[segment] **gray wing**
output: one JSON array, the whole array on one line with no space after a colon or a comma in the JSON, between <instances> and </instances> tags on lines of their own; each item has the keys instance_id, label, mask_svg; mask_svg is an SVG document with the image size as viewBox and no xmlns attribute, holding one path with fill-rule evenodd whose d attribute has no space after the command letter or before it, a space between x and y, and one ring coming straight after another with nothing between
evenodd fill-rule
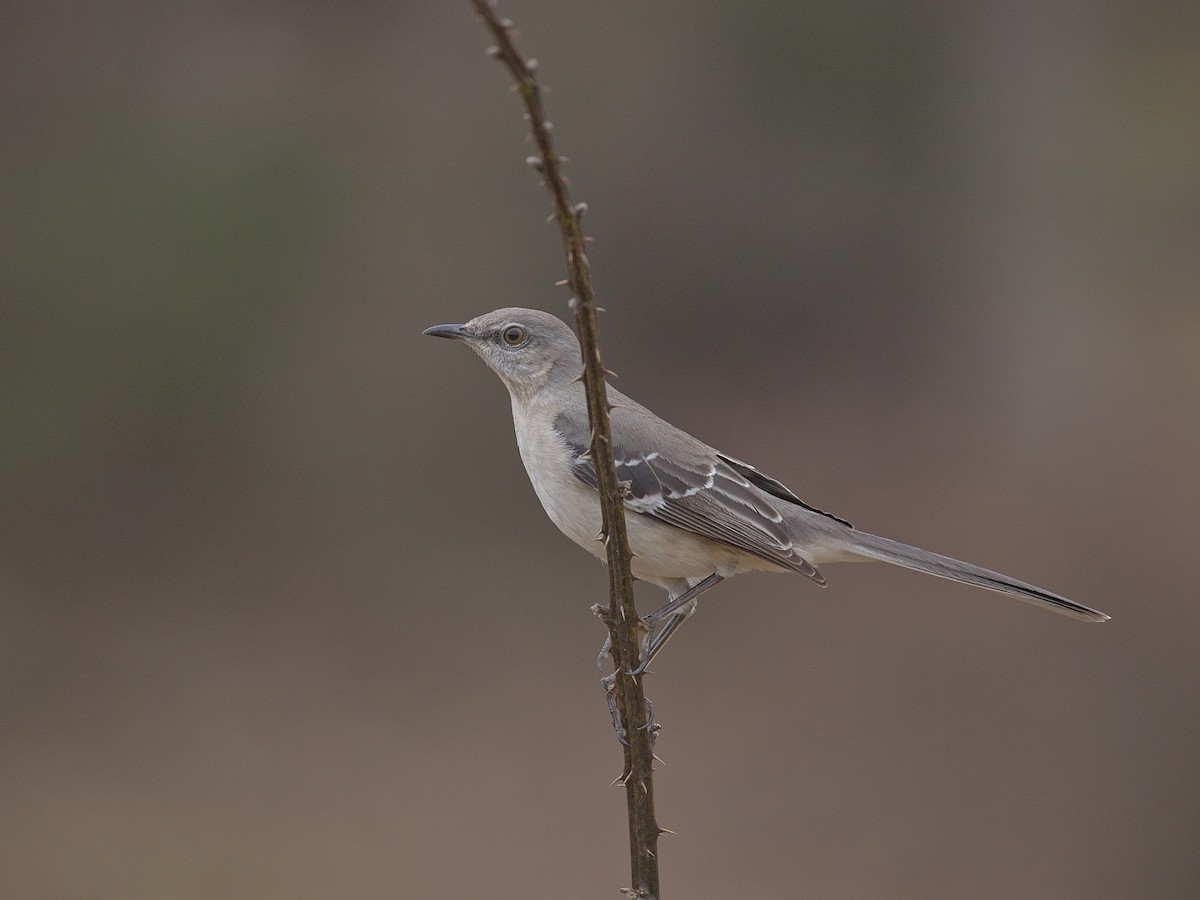
<instances>
[{"instance_id":1,"label":"gray wing","mask_svg":"<svg viewBox=\"0 0 1200 900\"><path fill-rule=\"evenodd\" d=\"M823 586L826 580L795 548L785 519L775 504L774 497L809 508L779 482L764 476L746 464L721 455L628 401L632 410L622 404L613 415L613 446L618 479L629 486L624 507L718 542L727 544L777 565L803 573ZM562 412L555 420L555 429L562 435L572 454L572 473L591 488L598 487L586 421ZM630 428L625 411L642 420Z\"/></svg>"}]
</instances>

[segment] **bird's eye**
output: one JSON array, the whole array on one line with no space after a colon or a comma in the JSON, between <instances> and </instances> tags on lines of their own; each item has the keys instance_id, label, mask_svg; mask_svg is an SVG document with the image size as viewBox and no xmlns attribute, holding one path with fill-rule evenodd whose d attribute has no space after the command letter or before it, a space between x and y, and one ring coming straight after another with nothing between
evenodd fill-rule
<instances>
[{"instance_id":1,"label":"bird's eye","mask_svg":"<svg viewBox=\"0 0 1200 900\"><path fill-rule=\"evenodd\" d=\"M517 346L524 342L526 338L526 332L522 327L515 325L509 325L502 331L502 338L507 345L512 346Z\"/></svg>"}]
</instances>

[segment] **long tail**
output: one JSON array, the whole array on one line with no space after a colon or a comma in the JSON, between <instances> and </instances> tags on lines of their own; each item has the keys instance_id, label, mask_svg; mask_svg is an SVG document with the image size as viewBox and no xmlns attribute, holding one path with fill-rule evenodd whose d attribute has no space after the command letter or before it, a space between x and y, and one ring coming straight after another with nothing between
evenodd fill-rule
<instances>
[{"instance_id":1,"label":"long tail","mask_svg":"<svg viewBox=\"0 0 1200 900\"><path fill-rule=\"evenodd\" d=\"M1022 600L1079 620L1097 622L1107 621L1110 616L1038 587L968 563L875 535L855 530L848 535L851 539L850 551L861 558L882 561L929 574L1012 595Z\"/></svg>"}]
</instances>

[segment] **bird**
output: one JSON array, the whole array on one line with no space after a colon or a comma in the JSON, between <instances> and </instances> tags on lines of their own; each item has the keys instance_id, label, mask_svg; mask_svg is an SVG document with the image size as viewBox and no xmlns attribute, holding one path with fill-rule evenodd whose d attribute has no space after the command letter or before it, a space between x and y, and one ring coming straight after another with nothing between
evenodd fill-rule
<instances>
[{"instance_id":1,"label":"bird","mask_svg":"<svg viewBox=\"0 0 1200 900\"><path fill-rule=\"evenodd\" d=\"M995 591L1080 621L1103 622L1110 616L1024 581L969 563L853 528L849 522L804 502L780 481L676 427L607 384L615 473L622 486L633 577L665 589L668 603L643 618L649 628L635 675L642 673L695 608L699 596L724 580L750 571L797 572L818 586L827 585L821 568L834 562L877 561ZM602 560L601 514L578 339L564 321L544 311L514 307L495 310L460 324L435 325L422 334L464 342L498 376L509 392L518 449L533 488L550 520L572 541Z\"/></svg>"}]
</instances>

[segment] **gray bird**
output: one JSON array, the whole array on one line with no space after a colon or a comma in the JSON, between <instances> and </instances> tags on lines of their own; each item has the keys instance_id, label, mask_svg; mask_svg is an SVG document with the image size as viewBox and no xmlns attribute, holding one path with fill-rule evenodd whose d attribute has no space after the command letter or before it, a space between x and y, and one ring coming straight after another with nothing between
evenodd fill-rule
<instances>
[{"instance_id":1,"label":"gray bird","mask_svg":"<svg viewBox=\"0 0 1200 900\"><path fill-rule=\"evenodd\" d=\"M1018 599L1083 621L1104 622L1109 616L1043 589L987 569L855 529L848 522L803 502L789 488L748 464L708 446L609 386L613 448L618 479L629 486L624 502L634 577L657 585L667 591L670 602L644 619L652 627L662 625L649 639L636 674L640 674L695 607L696 597L722 580L748 571L799 572L823 587L827 582L817 567L836 562L881 561L1011 595ZM535 491L551 521L570 539L602 560L601 517L584 389L579 381L582 354L574 332L558 318L537 310L505 307L458 325L437 325L422 333L466 342L500 378L510 393L518 448Z\"/></svg>"}]
</instances>

